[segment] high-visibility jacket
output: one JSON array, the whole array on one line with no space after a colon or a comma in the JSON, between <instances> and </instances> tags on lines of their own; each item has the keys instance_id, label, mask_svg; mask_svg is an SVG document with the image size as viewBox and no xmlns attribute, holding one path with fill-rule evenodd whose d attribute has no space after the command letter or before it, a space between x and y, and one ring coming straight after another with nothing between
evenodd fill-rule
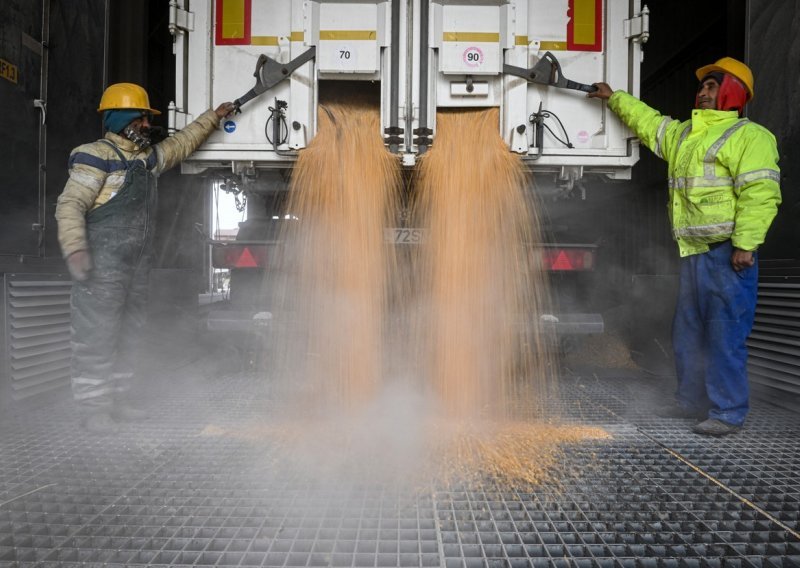
<instances>
[{"instance_id":1,"label":"high-visibility jacket","mask_svg":"<svg viewBox=\"0 0 800 568\"><path fill-rule=\"evenodd\" d=\"M124 182L126 174L126 166L120 159L113 146L99 140L73 149L69 159L69 178L62 193L58 199L55 215L58 223L58 238L64 258L77 251L88 249L85 221L86 214L114 197ZM110 132L106 133L104 139L114 144L130 163L139 160L144 162L148 170L157 176L176 165L194 152L219 125L220 119L213 110L208 110L176 134L151 147L142 150L125 137Z\"/></svg>"},{"instance_id":2,"label":"high-visibility jacket","mask_svg":"<svg viewBox=\"0 0 800 568\"><path fill-rule=\"evenodd\" d=\"M659 157L668 162L669 191L668 211L674 237L682 257L707 252L709 244L731 239L734 247L753 252L762 243L781 201L777 146L775 138L767 129L738 115L736 111L693 110L691 119L683 122L666 117L631 95L617 90L608 101L609 106L635 133L641 141Z\"/></svg>"}]
</instances>

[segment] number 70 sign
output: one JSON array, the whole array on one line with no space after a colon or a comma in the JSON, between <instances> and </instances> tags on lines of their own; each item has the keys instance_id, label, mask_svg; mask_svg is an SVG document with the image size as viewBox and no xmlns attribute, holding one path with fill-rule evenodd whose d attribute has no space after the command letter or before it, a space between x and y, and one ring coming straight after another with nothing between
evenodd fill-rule
<instances>
[{"instance_id":1,"label":"number 70 sign","mask_svg":"<svg viewBox=\"0 0 800 568\"><path fill-rule=\"evenodd\" d=\"M378 50L376 41L339 41L321 40L320 45L318 61L320 72L351 73L373 73L378 71Z\"/></svg>"}]
</instances>

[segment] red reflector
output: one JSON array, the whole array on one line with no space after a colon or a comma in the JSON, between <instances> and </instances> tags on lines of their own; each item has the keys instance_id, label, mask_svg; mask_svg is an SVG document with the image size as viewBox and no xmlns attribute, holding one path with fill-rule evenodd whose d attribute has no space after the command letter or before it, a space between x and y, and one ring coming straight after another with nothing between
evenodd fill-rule
<instances>
[{"instance_id":1,"label":"red reflector","mask_svg":"<svg viewBox=\"0 0 800 568\"><path fill-rule=\"evenodd\" d=\"M572 263L565 252L563 250L558 252L558 254L553 262L551 263L550 268L552 270L571 270L574 268Z\"/></svg>"},{"instance_id":2,"label":"red reflector","mask_svg":"<svg viewBox=\"0 0 800 568\"><path fill-rule=\"evenodd\" d=\"M240 268L253 267L257 267L258 265L250 251L249 247L245 247L242 251L240 256L235 265L236 267Z\"/></svg>"},{"instance_id":3,"label":"red reflector","mask_svg":"<svg viewBox=\"0 0 800 568\"><path fill-rule=\"evenodd\" d=\"M592 270L594 267L594 250L587 248L542 248L543 265L546 270L555 271L579 271Z\"/></svg>"},{"instance_id":4,"label":"red reflector","mask_svg":"<svg viewBox=\"0 0 800 568\"><path fill-rule=\"evenodd\" d=\"M212 264L214 268L262 268L267 266L267 245L240 245L232 244L230 245L217 245L212 247Z\"/></svg>"}]
</instances>

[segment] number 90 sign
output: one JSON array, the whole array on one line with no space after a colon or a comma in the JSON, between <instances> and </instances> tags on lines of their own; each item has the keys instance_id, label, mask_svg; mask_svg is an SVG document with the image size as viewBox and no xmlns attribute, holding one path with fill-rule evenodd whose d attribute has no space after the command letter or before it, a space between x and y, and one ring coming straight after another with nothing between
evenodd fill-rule
<instances>
[{"instance_id":1,"label":"number 90 sign","mask_svg":"<svg viewBox=\"0 0 800 568\"><path fill-rule=\"evenodd\" d=\"M484 61L484 55L483 51L479 48L475 46L471 46L464 51L462 56L464 64L469 67L474 68L480 67Z\"/></svg>"}]
</instances>

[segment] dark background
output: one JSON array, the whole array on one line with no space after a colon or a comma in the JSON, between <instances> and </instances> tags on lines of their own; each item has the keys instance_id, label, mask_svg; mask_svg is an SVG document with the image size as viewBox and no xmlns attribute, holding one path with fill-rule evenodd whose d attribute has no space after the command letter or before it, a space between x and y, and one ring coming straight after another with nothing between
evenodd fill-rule
<instances>
[{"instance_id":1,"label":"dark background","mask_svg":"<svg viewBox=\"0 0 800 568\"><path fill-rule=\"evenodd\" d=\"M128 0L120 3L95 0L51 0L47 118L47 150L46 237L41 248L31 225L38 221L38 133L41 114L31 102L39 97L40 57L24 45L19 30L41 41L41 2L7 0L4 4L0 56L19 67L19 84L0 79L0 95L5 113L8 144L0 156L0 179L4 200L0 221L0 253L13 255L12 266L20 263L20 254L36 265L43 258L58 257L53 216L55 201L66 179L66 158L73 147L101 136L101 120L95 111L104 83L130 81L146 87L154 107L165 110L174 97L174 59L164 0ZM784 204L762 251L762 258L792 258L796 255L798 199L793 183L798 175L798 70L800 43L797 39L796 0L730 0L724 3L650 0L650 34L642 66L641 99L676 119L687 119L693 103L696 84L694 69L726 55L749 60L756 77L756 97L747 110L750 117L775 132L782 154ZM608 259L621 271L619 275L674 273L677 259L666 223L666 165L644 148L630 183L587 180L587 200L575 204L570 230L587 240L604 242ZM161 180L163 227L160 265L167 267L190 267L197 262L197 251L185 245L203 207L199 189L173 172ZM107 17L109 28L106 54L104 24ZM166 128L166 115L161 115L155 123Z\"/></svg>"}]
</instances>

